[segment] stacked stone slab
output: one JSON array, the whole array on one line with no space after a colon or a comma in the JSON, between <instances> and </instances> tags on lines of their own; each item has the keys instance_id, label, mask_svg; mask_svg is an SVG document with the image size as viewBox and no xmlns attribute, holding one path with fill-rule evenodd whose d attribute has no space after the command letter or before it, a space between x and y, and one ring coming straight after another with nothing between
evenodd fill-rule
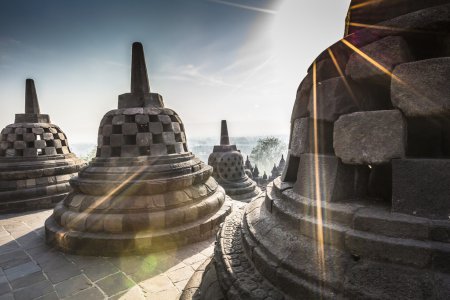
<instances>
[{"instance_id":1,"label":"stacked stone slab","mask_svg":"<svg viewBox=\"0 0 450 300\"><path fill-rule=\"evenodd\" d=\"M247 202L251 201L252 198L258 195L260 191L256 184L247 174L242 154L240 152L235 145L230 145L226 120L222 120L221 125L221 134L220 145L215 145L208 159L208 164L213 167L213 176L217 181L225 190L226 194L230 196L232 199Z\"/></svg>"},{"instance_id":2,"label":"stacked stone slab","mask_svg":"<svg viewBox=\"0 0 450 300\"><path fill-rule=\"evenodd\" d=\"M150 92L143 50L141 43L134 43L132 54L131 92L119 96L119 108L106 113L99 126L97 155L85 170L69 182L74 190L57 206L45 225L47 242L66 252L91 255L119 255L151 252L177 247L205 239L216 233L219 225L231 209L231 205L223 190L212 177L212 168L202 162L188 151L183 123L175 111L164 107L163 100L159 94Z\"/></svg>"},{"instance_id":3,"label":"stacked stone slab","mask_svg":"<svg viewBox=\"0 0 450 300\"><path fill-rule=\"evenodd\" d=\"M71 190L69 181L81 168L85 166L85 162L77 158L70 150L67 137L57 125L51 124L49 116L41 113L33 79L26 79L25 114L16 114L15 123L7 126L1 131L0 154L0 212L8 212L48 208L54 207L56 203L62 200Z\"/></svg>"},{"instance_id":4,"label":"stacked stone slab","mask_svg":"<svg viewBox=\"0 0 450 300\"><path fill-rule=\"evenodd\" d=\"M299 88L292 115L290 148L283 175L268 185L266 195L252 202L242 211L235 212L226 219L217 240L213 262L199 288L188 285L184 298L204 299L205 293L212 294L207 284L214 281L215 274L225 299L448 299L450 294L450 160L449 144L450 92L450 55L448 44L450 33L450 1L382 0L378 1L352 1L347 26L348 36L325 51L317 58Z\"/></svg>"}]
</instances>

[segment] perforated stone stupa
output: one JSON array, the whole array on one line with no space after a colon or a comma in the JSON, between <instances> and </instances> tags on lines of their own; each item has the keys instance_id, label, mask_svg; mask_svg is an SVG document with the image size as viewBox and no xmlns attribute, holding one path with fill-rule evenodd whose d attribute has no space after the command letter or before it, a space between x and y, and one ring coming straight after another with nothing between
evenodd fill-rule
<instances>
[{"instance_id":1,"label":"perforated stone stupa","mask_svg":"<svg viewBox=\"0 0 450 300\"><path fill-rule=\"evenodd\" d=\"M215 145L208 159L208 164L213 167L213 176L217 181L225 190L225 191L232 199L248 202L254 197L258 195L260 191L255 182L249 177L245 171L245 166L242 154L240 152L235 145L230 145L226 120L222 120L221 125L221 132L220 145Z\"/></svg>"},{"instance_id":2,"label":"perforated stone stupa","mask_svg":"<svg viewBox=\"0 0 450 300\"><path fill-rule=\"evenodd\" d=\"M291 121L290 148L283 174L268 185L266 195L248 204L243 212L238 210L227 217L218 235L213 262L206 269L201 284L192 278L182 299L207 299L211 294L228 299L448 299L450 294L450 68L450 1L383 0L379 1L360 1L352 1L347 20L347 35L320 55L313 64L298 90ZM214 291L212 282L221 288Z\"/></svg>"},{"instance_id":3,"label":"perforated stone stupa","mask_svg":"<svg viewBox=\"0 0 450 300\"><path fill-rule=\"evenodd\" d=\"M6 212L47 208L52 208L68 194L70 190L69 179L74 176L86 163L78 158L70 151L67 137L57 125L51 124L49 116L41 113L33 79L26 79L25 114L16 114L15 123L7 126L1 131L0 154L0 212Z\"/></svg>"},{"instance_id":4,"label":"perforated stone stupa","mask_svg":"<svg viewBox=\"0 0 450 300\"><path fill-rule=\"evenodd\" d=\"M66 252L93 255L119 255L163 250L202 240L213 235L224 218L231 211L231 205L223 190L212 177L212 167L205 164L188 151L183 123L177 114L172 110L164 107L163 98L158 94L150 92L143 50L141 43L134 43L132 51L131 92L119 96L119 108L106 113L99 126L97 156L79 175L70 182L74 190L56 207L52 216L47 220L45 225L47 242Z\"/></svg>"}]
</instances>

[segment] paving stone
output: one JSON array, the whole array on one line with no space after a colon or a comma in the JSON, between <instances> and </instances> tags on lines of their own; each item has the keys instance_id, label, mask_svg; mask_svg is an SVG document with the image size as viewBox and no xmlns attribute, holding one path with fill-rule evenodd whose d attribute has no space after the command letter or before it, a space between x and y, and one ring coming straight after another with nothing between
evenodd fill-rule
<instances>
[{"instance_id":1,"label":"paving stone","mask_svg":"<svg viewBox=\"0 0 450 300\"><path fill-rule=\"evenodd\" d=\"M81 274L80 270L73 264L64 262L64 260L60 260L62 261L56 262L53 264L50 263L44 266L43 269L44 272L50 280L51 282L55 284L61 282L77 275Z\"/></svg>"},{"instance_id":2,"label":"paving stone","mask_svg":"<svg viewBox=\"0 0 450 300\"><path fill-rule=\"evenodd\" d=\"M31 261L26 263L4 270L5 274L10 282L25 276L36 272L40 272L42 270L33 262Z\"/></svg>"},{"instance_id":3,"label":"paving stone","mask_svg":"<svg viewBox=\"0 0 450 300\"><path fill-rule=\"evenodd\" d=\"M82 268L84 274L91 280L95 282L96 281L108 276L116 273L119 272L119 269L108 261L98 261L90 264Z\"/></svg>"},{"instance_id":4,"label":"paving stone","mask_svg":"<svg viewBox=\"0 0 450 300\"><path fill-rule=\"evenodd\" d=\"M15 300L13 295L12 293L8 293L6 294L0 295L0 300Z\"/></svg>"},{"instance_id":5,"label":"paving stone","mask_svg":"<svg viewBox=\"0 0 450 300\"><path fill-rule=\"evenodd\" d=\"M46 280L46 278L43 274L41 270L37 272L31 273L20 278L18 278L10 282L11 285L13 289L17 289L35 284L36 283Z\"/></svg>"},{"instance_id":6,"label":"paving stone","mask_svg":"<svg viewBox=\"0 0 450 300\"><path fill-rule=\"evenodd\" d=\"M14 291L14 298L17 300L25 300L34 299L48 294L54 291L53 286L50 281L46 280L32 285L16 291Z\"/></svg>"},{"instance_id":7,"label":"paving stone","mask_svg":"<svg viewBox=\"0 0 450 300\"><path fill-rule=\"evenodd\" d=\"M105 293L109 296L112 296L118 293L129 289L134 286L134 282L133 282L127 277L122 273L118 273L113 275L112 275L100 280L96 283L102 290Z\"/></svg>"},{"instance_id":8,"label":"paving stone","mask_svg":"<svg viewBox=\"0 0 450 300\"><path fill-rule=\"evenodd\" d=\"M97 288L96 287L93 287L86 289L76 294L70 296L65 299L70 300L88 300L86 299L92 300L96 300L105 299L105 295Z\"/></svg>"},{"instance_id":9,"label":"paving stone","mask_svg":"<svg viewBox=\"0 0 450 300\"><path fill-rule=\"evenodd\" d=\"M83 275L80 275L76 276L61 282L54 286L59 297L64 298L68 297L81 291L89 288L93 286L92 285L88 279Z\"/></svg>"},{"instance_id":10,"label":"paving stone","mask_svg":"<svg viewBox=\"0 0 450 300\"><path fill-rule=\"evenodd\" d=\"M37 300L58 300L60 299L57 294L56 292L52 292L50 293L45 295L41 297L37 298Z\"/></svg>"},{"instance_id":11,"label":"paving stone","mask_svg":"<svg viewBox=\"0 0 450 300\"><path fill-rule=\"evenodd\" d=\"M154 292L158 292L170 289L173 289L174 285L169 277L163 274L161 274L149 279L139 283L140 286L145 290L153 293Z\"/></svg>"},{"instance_id":12,"label":"paving stone","mask_svg":"<svg viewBox=\"0 0 450 300\"><path fill-rule=\"evenodd\" d=\"M179 298L181 293L177 288L172 288L174 289L171 289L159 292L153 293L149 295L150 299L158 300L177 299Z\"/></svg>"},{"instance_id":13,"label":"paving stone","mask_svg":"<svg viewBox=\"0 0 450 300\"><path fill-rule=\"evenodd\" d=\"M9 268L17 266L31 261L24 251L20 250L16 251L14 251L0 255L0 267L5 270Z\"/></svg>"},{"instance_id":14,"label":"paving stone","mask_svg":"<svg viewBox=\"0 0 450 300\"><path fill-rule=\"evenodd\" d=\"M185 280L190 278L194 272L194 271L191 266L186 266L179 269L172 271L166 273L170 280L175 283L180 281Z\"/></svg>"}]
</instances>

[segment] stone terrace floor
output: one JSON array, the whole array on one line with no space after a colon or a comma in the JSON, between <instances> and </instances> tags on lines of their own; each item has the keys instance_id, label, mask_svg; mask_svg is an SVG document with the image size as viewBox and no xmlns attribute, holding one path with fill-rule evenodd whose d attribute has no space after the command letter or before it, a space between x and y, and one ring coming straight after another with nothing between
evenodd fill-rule
<instances>
[{"instance_id":1,"label":"stone terrace floor","mask_svg":"<svg viewBox=\"0 0 450 300\"><path fill-rule=\"evenodd\" d=\"M115 258L80 256L64 254L47 246L44 241L44 221L51 214L52 210L4 215L0 216L0 300L7 299L25 300L30 299L140 299L165 300L178 299L185 285L198 266L213 253L214 238L178 249L141 256L132 256Z\"/></svg>"}]
</instances>

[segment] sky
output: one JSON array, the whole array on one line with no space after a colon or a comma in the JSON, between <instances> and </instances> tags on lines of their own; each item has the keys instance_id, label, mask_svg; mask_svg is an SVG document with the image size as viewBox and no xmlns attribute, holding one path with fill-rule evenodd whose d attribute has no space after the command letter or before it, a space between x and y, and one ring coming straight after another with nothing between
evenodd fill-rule
<instances>
[{"instance_id":1,"label":"sky","mask_svg":"<svg viewBox=\"0 0 450 300\"><path fill-rule=\"evenodd\" d=\"M14 122L14 114L24 112L25 78L35 79L41 112L50 115L52 122L65 131L71 143L95 143L100 120L107 111L117 108L117 96L130 91L131 44L135 41L143 42L151 90L162 95L166 106L176 111L184 122L188 137L204 137L219 136L221 119L227 119L230 136L260 136L288 134L290 118L297 88L313 60L325 49L343 36L345 16L351 0L107 0L0 0L0 128Z\"/></svg>"}]
</instances>

